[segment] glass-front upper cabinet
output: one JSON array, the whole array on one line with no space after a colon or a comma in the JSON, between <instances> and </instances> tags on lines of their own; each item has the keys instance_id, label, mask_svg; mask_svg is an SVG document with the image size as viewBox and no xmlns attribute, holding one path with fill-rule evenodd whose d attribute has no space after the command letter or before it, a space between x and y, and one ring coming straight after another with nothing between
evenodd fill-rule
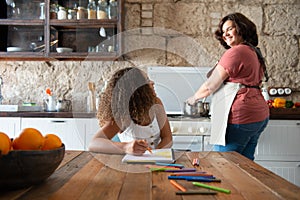
<instances>
[{"instance_id":1,"label":"glass-front upper cabinet","mask_svg":"<svg viewBox=\"0 0 300 200\"><path fill-rule=\"evenodd\" d=\"M123 27L123 0L60 0L47 0L43 1L39 0L34 0L30 1L24 0L0 0L0 60L6 59L17 60L34 60L38 59L45 60L83 60L87 59L98 60L116 60L121 56L122 42L121 34Z\"/></svg>"}]
</instances>

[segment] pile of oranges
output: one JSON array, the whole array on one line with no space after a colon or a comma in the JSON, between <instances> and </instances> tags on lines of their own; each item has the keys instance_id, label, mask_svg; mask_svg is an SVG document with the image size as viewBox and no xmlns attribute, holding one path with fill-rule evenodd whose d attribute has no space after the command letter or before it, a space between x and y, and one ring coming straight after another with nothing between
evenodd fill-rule
<instances>
[{"instance_id":1,"label":"pile of oranges","mask_svg":"<svg viewBox=\"0 0 300 200\"><path fill-rule=\"evenodd\" d=\"M9 153L9 151L16 150L50 150L58 148L62 146L62 142L60 138L57 135L50 133L43 136L41 132L38 130L34 128L26 128L21 131L21 132L18 137L15 138L11 140L6 133L0 132L0 155L5 155Z\"/></svg>"}]
</instances>

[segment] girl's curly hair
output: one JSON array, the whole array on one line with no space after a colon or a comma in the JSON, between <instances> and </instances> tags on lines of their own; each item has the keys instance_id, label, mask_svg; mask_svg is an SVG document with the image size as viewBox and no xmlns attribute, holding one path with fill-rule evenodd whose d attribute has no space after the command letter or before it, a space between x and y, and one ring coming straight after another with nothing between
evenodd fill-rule
<instances>
[{"instance_id":1,"label":"girl's curly hair","mask_svg":"<svg viewBox=\"0 0 300 200\"><path fill-rule=\"evenodd\" d=\"M229 49L231 47L226 44L226 43L223 38L223 32L222 28L224 24L227 20L231 20L235 24L238 35L242 36L243 40L244 38L245 43L248 43L255 47L258 45L258 37L256 27L256 25L250 20L247 17L240 13L233 13L228 15L221 19L219 23L218 28L215 32L215 37L225 49Z\"/></svg>"},{"instance_id":2,"label":"girl's curly hair","mask_svg":"<svg viewBox=\"0 0 300 200\"><path fill-rule=\"evenodd\" d=\"M112 121L116 122L121 130L127 127L131 120L138 124L149 118L149 111L151 107L155 104L156 100L155 94L149 84L149 80L147 77L146 73L137 68L132 67L119 70L114 73L112 77L109 81L107 87L104 92L100 97L100 101L97 116L102 127L105 121Z\"/></svg>"}]
</instances>

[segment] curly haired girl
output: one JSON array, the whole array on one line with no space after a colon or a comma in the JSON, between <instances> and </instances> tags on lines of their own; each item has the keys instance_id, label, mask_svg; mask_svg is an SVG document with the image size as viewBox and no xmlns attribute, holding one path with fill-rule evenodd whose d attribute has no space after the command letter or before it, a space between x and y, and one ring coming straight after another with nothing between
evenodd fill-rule
<instances>
[{"instance_id":1,"label":"curly haired girl","mask_svg":"<svg viewBox=\"0 0 300 200\"><path fill-rule=\"evenodd\" d=\"M172 136L169 123L162 102L156 95L154 88L154 82L150 81L146 73L139 69L130 67L116 71L111 78L105 91L101 96L97 115L101 128L95 135L89 145L89 150L95 152L122 154L129 153L127 154L141 155L149 148L168 148L172 146ZM111 139L116 136L116 134L121 141L112 141Z\"/></svg>"}]
</instances>

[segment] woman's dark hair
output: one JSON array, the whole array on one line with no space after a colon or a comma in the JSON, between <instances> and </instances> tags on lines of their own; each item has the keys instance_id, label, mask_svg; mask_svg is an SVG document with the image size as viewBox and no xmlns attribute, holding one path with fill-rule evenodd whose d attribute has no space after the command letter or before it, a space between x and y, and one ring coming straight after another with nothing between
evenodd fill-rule
<instances>
[{"instance_id":1,"label":"woman's dark hair","mask_svg":"<svg viewBox=\"0 0 300 200\"><path fill-rule=\"evenodd\" d=\"M234 25L235 24L238 35L242 36L243 40L244 38L245 43L248 43L255 47L258 45L258 37L256 27L256 25L250 20L247 17L240 13L232 13L222 18L218 26L218 28L215 32L215 36L216 38L226 50L227 49L231 48L226 43L223 38L223 32L222 28L225 22L229 20L233 21Z\"/></svg>"},{"instance_id":2,"label":"woman's dark hair","mask_svg":"<svg viewBox=\"0 0 300 200\"><path fill-rule=\"evenodd\" d=\"M149 84L149 81L145 72L137 68L130 67L119 70L114 73L112 77L109 81L107 87L105 91L101 96L97 116L100 122L100 125L102 125L107 121L115 121L121 129L125 128L132 119L136 124L140 124L147 117L149 117L149 111L151 107L155 104L156 100L155 94Z\"/></svg>"},{"instance_id":3,"label":"woman's dark hair","mask_svg":"<svg viewBox=\"0 0 300 200\"><path fill-rule=\"evenodd\" d=\"M223 26L226 21L230 20L234 23L237 33L242 37L244 41L243 44L245 44L252 47L255 51L262 66L264 71L266 82L269 79L264 59L259 48L257 47L258 43L258 38L256 26L254 23L241 13L232 13L222 18L220 22L219 23L218 28L215 32L215 37L225 49L227 49L231 48L231 47L227 45L223 38L223 29L222 31Z\"/></svg>"}]
</instances>

